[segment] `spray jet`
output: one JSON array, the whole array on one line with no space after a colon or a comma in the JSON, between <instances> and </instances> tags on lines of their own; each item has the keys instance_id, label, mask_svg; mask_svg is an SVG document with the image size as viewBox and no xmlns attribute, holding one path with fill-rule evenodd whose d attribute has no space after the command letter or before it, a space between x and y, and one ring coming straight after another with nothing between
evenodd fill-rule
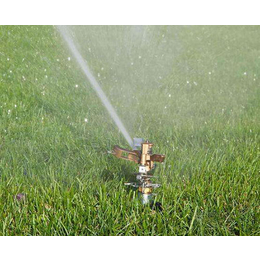
<instances>
[{"instance_id":1,"label":"spray jet","mask_svg":"<svg viewBox=\"0 0 260 260\"><path fill-rule=\"evenodd\" d=\"M153 189L159 187L159 184L153 184L150 179L153 178L152 171L155 167L154 162L163 162L165 157L164 155L152 154L152 148L153 144L148 141L144 142L143 138L134 138L134 144L129 134L118 116L115 110L102 89L102 88L91 72L86 61L85 61L80 53L76 47L71 36L70 36L69 32L65 26L57 26L57 28L63 38L66 42L71 52L75 58L86 77L89 81L96 92L102 103L107 110L113 120L125 138L128 143L130 147L134 147L132 151L115 146L112 154L119 158L127 160L133 161L139 165L139 172L135 174L138 181L137 183L126 183L126 185L130 185L134 187L137 187L143 204L148 204L151 200Z\"/></svg>"},{"instance_id":2,"label":"spray jet","mask_svg":"<svg viewBox=\"0 0 260 260\"><path fill-rule=\"evenodd\" d=\"M127 185L138 188L138 193L143 205L148 204L153 204L152 200L153 192L154 188L157 188L161 185L152 183L151 179L156 177L152 175L155 168L155 162L159 162L161 163L165 160L165 155L155 154L152 153L152 148L153 144L148 141L145 141L141 138L134 138L133 146L133 150L128 150L120 147L116 145L113 149L112 154L118 158L135 162L135 163L139 164L139 169L138 173L134 173L136 176L137 182L129 183L124 183Z\"/></svg>"}]
</instances>

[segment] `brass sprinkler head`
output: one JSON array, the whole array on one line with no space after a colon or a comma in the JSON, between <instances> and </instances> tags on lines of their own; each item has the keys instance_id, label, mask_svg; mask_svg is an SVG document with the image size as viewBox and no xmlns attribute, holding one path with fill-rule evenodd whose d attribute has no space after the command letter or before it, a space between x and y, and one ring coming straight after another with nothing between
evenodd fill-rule
<instances>
[{"instance_id":1,"label":"brass sprinkler head","mask_svg":"<svg viewBox=\"0 0 260 260\"><path fill-rule=\"evenodd\" d=\"M152 174L153 170L155 167L155 162L159 162L162 163L166 157L164 155L156 154L152 154L152 148L153 144L148 141L145 141L141 138L134 138L134 146L133 150L124 149L116 145L111 153L118 158L135 162L135 163L139 164L139 169L138 173L135 173L138 182L130 183L125 183L125 185L129 185L138 188L139 195L143 204L147 204L152 202L153 190L155 188L157 188L161 185L157 184L153 184L151 180L154 176Z\"/></svg>"}]
</instances>

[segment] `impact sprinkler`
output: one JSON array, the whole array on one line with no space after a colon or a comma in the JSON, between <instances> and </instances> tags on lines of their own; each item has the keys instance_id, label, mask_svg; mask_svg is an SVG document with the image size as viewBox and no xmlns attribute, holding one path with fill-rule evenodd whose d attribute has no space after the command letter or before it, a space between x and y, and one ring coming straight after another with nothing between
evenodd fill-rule
<instances>
[{"instance_id":1,"label":"impact sprinkler","mask_svg":"<svg viewBox=\"0 0 260 260\"><path fill-rule=\"evenodd\" d=\"M152 205L152 200L153 192L154 188L157 188L161 185L152 183L151 179L155 177L151 174L153 174L153 170L155 169L155 162L159 162L161 163L165 160L165 155L152 154L152 148L153 144L148 141L145 141L141 138L134 138L133 148L132 152L131 150L124 149L116 145L111 153L118 158L135 162L135 163L139 164L139 173L134 173L136 176L137 182L129 183L124 183L126 185L138 188L138 193L143 205L148 204Z\"/></svg>"}]
</instances>

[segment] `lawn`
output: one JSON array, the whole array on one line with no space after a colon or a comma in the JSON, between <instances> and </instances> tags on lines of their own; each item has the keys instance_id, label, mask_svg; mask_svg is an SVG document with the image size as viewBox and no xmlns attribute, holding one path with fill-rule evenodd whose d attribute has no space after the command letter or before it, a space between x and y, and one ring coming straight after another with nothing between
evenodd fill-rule
<instances>
[{"instance_id":1,"label":"lawn","mask_svg":"<svg viewBox=\"0 0 260 260\"><path fill-rule=\"evenodd\" d=\"M0 235L231 235L260 235L259 175L260 171L260 26L161 26L155 27L105 26L69 27L77 45L132 137L142 137L154 143L154 152L166 155L165 164L158 165L155 175L162 186L156 190L155 200L162 203L162 212L143 207L137 197L137 192L123 184L134 178L131 174L137 170L135 163L119 160L108 153L116 145L129 148L71 54L54 26L0 26ZM20 200L17 194L25 194Z\"/></svg>"}]
</instances>

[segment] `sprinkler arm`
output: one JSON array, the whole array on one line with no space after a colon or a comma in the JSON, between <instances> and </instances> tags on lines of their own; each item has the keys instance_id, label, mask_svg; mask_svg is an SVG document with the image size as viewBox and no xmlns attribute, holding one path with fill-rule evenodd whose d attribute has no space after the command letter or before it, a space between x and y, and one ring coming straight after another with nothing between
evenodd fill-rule
<instances>
[{"instance_id":1,"label":"sprinkler arm","mask_svg":"<svg viewBox=\"0 0 260 260\"><path fill-rule=\"evenodd\" d=\"M155 154L150 155L148 150L152 147L152 144L147 142L142 145L144 150L130 150L122 148L116 145L113 149L112 153L115 157L126 160L135 162L135 163L146 166L147 172L153 169L154 163L154 162L158 162L162 163L165 159L165 155ZM148 149L144 149L146 146L147 148Z\"/></svg>"},{"instance_id":2,"label":"sprinkler arm","mask_svg":"<svg viewBox=\"0 0 260 260\"><path fill-rule=\"evenodd\" d=\"M133 151L119 147L120 146L115 145L113 149L112 153L115 157L126 160L133 161L136 163L139 163L140 159L140 155L141 155L140 151L137 150L133 150Z\"/></svg>"}]
</instances>

